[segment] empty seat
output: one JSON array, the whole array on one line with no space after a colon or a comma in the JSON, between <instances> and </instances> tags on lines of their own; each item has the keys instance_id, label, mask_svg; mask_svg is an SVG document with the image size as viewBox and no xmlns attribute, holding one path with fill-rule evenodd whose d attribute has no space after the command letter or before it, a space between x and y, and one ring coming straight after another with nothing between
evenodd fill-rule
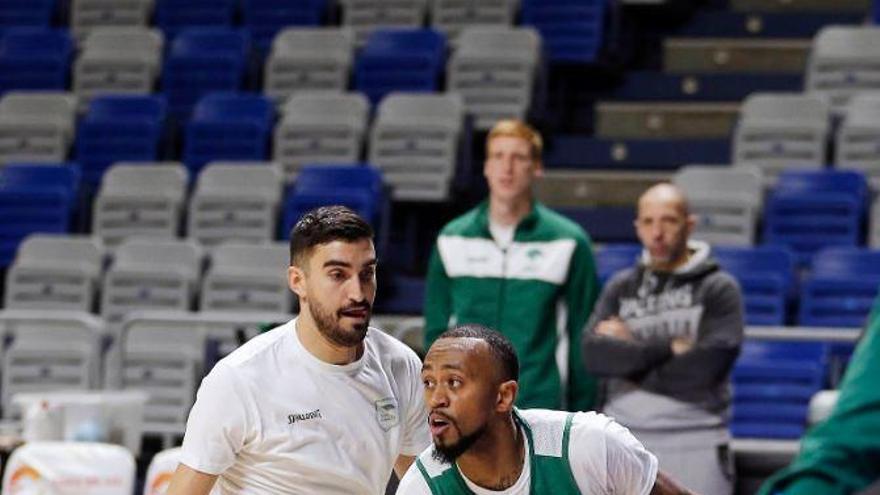
<instances>
[{"instance_id":1,"label":"empty seat","mask_svg":"<svg viewBox=\"0 0 880 495\"><path fill-rule=\"evenodd\" d=\"M288 28L282 31L275 37L264 69L264 93L280 102L299 91L306 90L320 90L343 91L347 88L352 65L354 41L352 32L348 29L326 27L328 28Z\"/></svg>"},{"instance_id":2,"label":"empty seat","mask_svg":"<svg viewBox=\"0 0 880 495\"><path fill-rule=\"evenodd\" d=\"M282 165L287 182L292 181L303 164L338 163L352 163L360 159L369 113L369 103L363 95L358 93L316 93L306 92L291 96L282 109L282 115L274 133L273 160Z\"/></svg>"},{"instance_id":3,"label":"empty seat","mask_svg":"<svg viewBox=\"0 0 880 495\"><path fill-rule=\"evenodd\" d=\"M216 247L212 252L210 268L207 270L201 292L200 310L223 311L246 311L284 313L289 313L292 306L291 292L288 288L286 268L289 264L289 249L286 243L248 244L225 243Z\"/></svg>"},{"instance_id":4,"label":"empty seat","mask_svg":"<svg viewBox=\"0 0 880 495\"><path fill-rule=\"evenodd\" d=\"M87 112L80 123L76 141L76 158L82 168L84 181L96 185L100 183L101 178L107 169L114 163L122 161L154 161L159 158L160 148L164 136L167 111L165 100L162 96L134 95L108 95L98 97L91 101Z\"/></svg>"},{"instance_id":5,"label":"empty seat","mask_svg":"<svg viewBox=\"0 0 880 495\"><path fill-rule=\"evenodd\" d=\"M722 247L713 249L712 254L722 268L736 278L741 288L747 325L783 326L786 322L788 301L793 299L796 279L795 256L789 249L779 246L758 246L756 247Z\"/></svg>"},{"instance_id":6,"label":"empty seat","mask_svg":"<svg viewBox=\"0 0 880 495\"><path fill-rule=\"evenodd\" d=\"M282 190L283 179L279 169L273 164L253 164L229 162L216 162L207 165L199 174L189 207L187 236L205 245L214 245L228 241L237 241L261 243L274 239Z\"/></svg>"},{"instance_id":7,"label":"empty seat","mask_svg":"<svg viewBox=\"0 0 880 495\"><path fill-rule=\"evenodd\" d=\"M103 321L95 316L80 311L40 310L7 310L0 313L1 332L8 341L2 365L2 385L4 417L11 417L15 411L10 407L13 394L27 392L43 392L61 389L70 390L85 390L98 388L100 384L101 354L101 340L105 332Z\"/></svg>"},{"instance_id":8,"label":"empty seat","mask_svg":"<svg viewBox=\"0 0 880 495\"><path fill-rule=\"evenodd\" d=\"M372 225L376 231L382 216L383 198L383 184L381 171L368 165L316 165L302 168L296 180L288 189L286 196L282 224L282 238L289 239L291 229L303 214L317 207L338 204L351 208Z\"/></svg>"},{"instance_id":9,"label":"empty seat","mask_svg":"<svg viewBox=\"0 0 880 495\"><path fill-rule=\"evenodd\" d=\"M184 120L189 117L192 108L201 97L209 92L222 91L235 91L242 88L248 64L250 49L250 39L245 33L227 28L189 28L182 30L172 43L165 60L161 79L162 91L167 95L170 112L179 119Z\"/></svg>"},{"instance_id":10,"label":"empty seat","mask_svg":"<svg viewBox=\"0 0 880 495\"><path fill-rule=\"evenodd\" d=\"M690 165L682 168L675 174L673 182L685 192L691 212L697 216L697 224L693 236L716 245L753 245L755 240L755 231L763 200L763 180L759 169L751 167L725 167Z\"/></svg>"},{"instance_id":11,"label":"empty seat","mask_svg":"<svg viewBox=\"0 0 880 495\"><path fill-rule=\"evenodd\" d=\"M164 39L160 31L143 27L107 27L93 29L81 44L81 51L75 62L73 77L73 89L83 103L99 93L126 93L147 94L152 92L160 70Z\"/></svg>"},{"instance_id":12,"label":"empty seat","mask_svg":"<svg viewBox=\"0 0 880 495\"><path fill-rule=\"evenodd\" d=\"M67 32L42 28L13 28L5 31L0 38L0 93L12 90L51 90L62 91L66 89L69 76L73 45Z\"/></svg>"},{"instance_id":13,"label":"empty seat","mask_svg":"<svg viewBox=\"0 0 880 495\"><path fill-rule=\"evenodd\" d=\"M782 173L766 204L763 237L764 243L787 245L797 253L801 263L807 263L811 255L820 248L828 246L855 246L861 243L861 228L866 208L868 189L863 175L852 171L810 170L800 171L795 170Z\"/></svg>"},{"instance_id":14,"label":"empty seat","mask_svg":"<svg viewBox=\"0 0 880 495\"><path fill-rule=\"evenodd\" d=\"M11 164L0 168L0 218L4 219L0 224L0 268L5 268L11 263L20 242L31 233L41 232L50 233L64 233L68 231L79 193L80 175L78 167L70 164L37 165Z\"/></svg>"},{"instance_id":15,"label":"empty seat","mask_svg":"<svg viewBox=\"0 0 880 495\"><path fill-rule=\"evenodd\" d=\"M70 13L70 27L73 34L79 39L85 39L93 29L101 27L126 27L147 26L153 11L153 0L71 0Z\"/></svg>"},{"instance_id":16,"label":"empty seat","mask_svg":"<svg viewBox=\"0 0 880 495\"><path fill-rule=\"evenodd\" d=\"M539 32L546 46L551 61L569 63L591 63L597 60L603 45L606 12L609 4L604 0L522 0L521 19L522 24L535 27Z\"/></svg>"},{"instance_id":17,"label":"empty seat","mask_svg":"<svg viewBox=\"0 0 880 495\"><path fill-rule=\"evenodd\" d=\"M828 358L827 343L813 342L745 341L740 356L732 372L733 396L731 431L735 437L758 438L798 439L806 429L808 408L811 397L823 387Z\"/></svg>"},{"instance_id":18,"label":"empty seat","mask_svg":"<svg viewBox=\"0 0 880 495\"><path fill-rule=\"evenodd\" d=\"M55 488L59 486L94 487L87 491L80 489L79 493L103 494L108 493L127 494L134 493L136 468L135 460L131 452L122 446L87 442L33 442L16 449L10 457L3 478L2 492L10 495L30 493L65 493Z\"/></svg>"},{"instance_id":19,"label":"empty seat","mask_svg":"<svg viewBox=\"0 0 880 495\"><path fill-rule=\"evenodd\" d=\"M784 168L795 167L820 168L825 162L826 141L829 130L829 106L823 99L815 95L782 93L756 93L747 98L742 107L734 138L733 160L735 164L749 164L761 167L766 175L775 176Z\"/></svg>"},{"instance_id":20,"label":"empty seat","mask_svg":"<svg viewBox=\"0 0 880 495\"><path fill-rule=\"evenodd\" d=\"M880 252L854 247L835 247L821 250L814 257L810 274L802 285L798 323L805 326L850 327L862 327L865 323L880 286Z\"/></svg>"},{"instance_id":21,"label":"empty seat","mask_svg":"<svg viewBox=\"0 0 880 495\"><path fill-rule=\"evenodd\" d=\"M604 283L611 279L618 271L633 267L638 263L642 250L642 246L638 244L609 244L597 249L595 258L597 273L600 283Z\"/></svg>"},{"instance_id":22,"label":"empty seat","mask_svg":"<svg viewBox=\"0 0 880 495\"><path fill-rule=\"evenodd\" d=\"M391 93L380 103L375 121L372 127L369 156L370 163L382 170L385 181L393 187L394 199L435 201L448 199L459 155L459 141L464 123L464 107L460 96L456 94L415 94Z\"/></svg>"},{"instance_id":23,"label":"empty seat","mask_svg":"<svg viewBox=\"0 0 880 495\"><path fill-rule=\"evenodd\" d=\"M358 55L355 63L354 82L355 89L364 93L373 104L377 104L384 96L393 91L434 92L438 90L441 75L445 64L446 42L444 35L429 29L383 29L372 32Z\"/></svg>"},{"instance_id":24,"label":"empty seat","mask_svg":"<svg viewBox=\"0 0 880 495\"><path fill-rule=\"evenodd\" d=\"M260 95L237 93L211 93L200 99L193 112L192 119L187 123L183 153L183 160L193 175L197 174L206 163L216 160L245 160L260 161L268 158L269 144L275 117L274 107L270 99Z\"/></svg>"},{"instance_id":25,"label":"empty seat","mask_svg":"<svg viewBox=\"0 0 880 495\"><path fill-rule=\"evenodd\" d=\"M92 311L95 305L95 299L103 265L103 245L98 239L90 237L41 234L31 234L20 244L14 261L6 275L5 296L4 307L8 309L56 309Z\"/></svg>"},{"instance_id":26,"label":"empty seat","mask_svg":"<svg viewBox=\"0 0 880 495\"><path fill-rule=\"evenodd\" d=\"M840 127L836 138L835 157L835 167L858 170L864 173L875 187L880 185L880 127L880 96L868 93L854 96L847 106L843 121Z\"/></svg>"},{"instance_id":27,"label":"empty seat","mask_svg":"<svg viewBox=\"0 0 880 495\"><path fill-rule=\"evenodd\" d=\"M295 26L316 26L321 24L327 7L327 0L242 0L242 23L250 32L256 46L263 54L267 51L276 35L286 27Z\"/></svg>"},{"instance_id":28,"label":"empty seat","mask_svg":"<svg viewBox=\"0 0 880 495\"><path fill-rule=\"evenodd\" d=\"M518 1L514 0L435 0L430 3L430 15L432 27L445 34L453 42L464 28L479 25L498 25L507 26L512 25Z\"/></svg>"},{"instance_id":29,"label":"empty seat","mask_svg":"<svg viewBox=\"0 0 880 495\"><path fill-rule=\"evenodd\" d=\"M160 309L185 311L190 309L197 289L201 271L202 251L193 241L136 238L124 242L118 247L113 261L105 276L102 291L101 313L110 323L119 323L130 311Z\"/></svg>"},{"instance_id":30,"label":"empty seat","mask_svg":"<svg viewBox=\"0 0 880 495\"><path fill-rule=\"evenodd\" d=\"M0 28L28 26L29 27L49 27L53 16L56 5L56 0L5 0L0 2Z\"/></svg>"},{"instance_id":31,"label":"empty seat","mask_svg":"<svg viewBox=\"0 0 880 495\"><path fill-rule=\"evenodd\" d=\"M342 24L350 27L354 30L358 45L362 45L375 30L395 27L404 28L416 28L422 26L426 12L426 0L340 0L343 10Z\"/></svg>"},{"instance_id":32,"label":"empty seat","mask_svg":"<svg viewBox=\"0 0 880 495\"><path fill-rule=\"evenodd\" d=\"M184 3L177 0L156 0L155 11L155 25L164 32L167 39L171 39L184 29L195 27L227 27L232 25L238 3L236 0L188 0Z\"/></svg>"},{"instance_id":33,"label":"empty seat","mask_svg":"<svg viewBox=\"0 0 880 495\"><path fill-rule=\"evenodd\" d=\"M876 49L880 41L880 28L873 26L829 26L822 29L814 38L806 75L806 91L823 96L828 100L835 111L843 111L850 98L860 92L875 91L880 90L880 55Z\"/></svg>"},{"instance_id":34,"label":"empty seat","mask_svg":"<svg viewBox=\"0 0 880 495\"><path fill-rule=\"evenodd\" d=\"M464 30L458 40L458 47L451 57L447 68L446 81L447 91L462 94L467 112L474 115L476 129L488 130L497 120L504 118L515 118L524 119L531 105L537 68L540 62L541 38L535 30L530 28L475 27Z\"/></svg>"},{"instance_id":35,"label":"empty seat","mask_svg":"<svg viewBox=\"0 0 880 495\"><path fill-rule=\"evenodd\" d=\"M94 210L92 220L92 233L104 240L108 247L115 247L127 237L135 235L165 238L175 238L180 230L181 215L185 197L187 180L186 170L178 164L130 164L120 163L111 167L104 176L94 204Z\"/></svg>"},{"instance_id":36,"label":"empty seat","mask_svg":"<svg viewBox=\"0 0 880 495\"><path fill-rule=\"evenodd\" d=\"M76 98L68 93L44 92L16 92L7 92L0 100L0 163L7 163L11 161L50 162L64 161L73 138L76 107Z\"/></svg>"}]
</instances>

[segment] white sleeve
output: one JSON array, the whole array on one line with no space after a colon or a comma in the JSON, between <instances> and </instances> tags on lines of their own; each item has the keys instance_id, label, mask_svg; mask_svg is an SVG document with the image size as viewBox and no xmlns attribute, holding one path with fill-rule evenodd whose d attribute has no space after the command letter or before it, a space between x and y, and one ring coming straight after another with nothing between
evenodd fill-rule
<instances>
[{"instance_id":1,"label":"white sleeve","mask_svg":"<svg viewBox=\"0 0 880 495\"><path fill-rule=\"evenodd\" d=\"M570 465L578 487L583 494L596 495L624 494L649 495L655 483L658 469L658 461L627 429L606 416L595 413L577 413L575 417L570 434L569 453Z\"/></svg>"},{"instance_id":2,"label":"white sleeve","mask_svg":"<svg viewBox=\"0 0 880 495\"><path fill-rule=\"evenodd\" d=\"M406 368L405 389L402 393L407 394L406 416L403 420L403 440L400 455L417 456L429 446L431 441L427 420L427 413L424 398L424 392L421 380L421 362L415 353L411 351Z\"/></svg>"},{"instance_id":3,"label":"white sleeve","mask_svg":"<svg viewBox=\"0 0 880 495\"><path fill-rule=\"evenodd\" d=\"M415 462L413 463L400 481L396 493L398 495L433 495L427 483Z\"/></svg>"},{"instance_id":4,"label":"white sleeve","mask_svg":"<svg viewBox=\"0 0 880 495\"><path fill-rule=\"evenodd\" d=\"M249 424L243 387L237 380L234 371L222 363L218 363L203 380L197 394L196 400L189 415L182 447L180 462L195 470L209 474L218 475L230 467L234 462L236 456L243 446L249 430Z\"/></svg>"}]
</instances>

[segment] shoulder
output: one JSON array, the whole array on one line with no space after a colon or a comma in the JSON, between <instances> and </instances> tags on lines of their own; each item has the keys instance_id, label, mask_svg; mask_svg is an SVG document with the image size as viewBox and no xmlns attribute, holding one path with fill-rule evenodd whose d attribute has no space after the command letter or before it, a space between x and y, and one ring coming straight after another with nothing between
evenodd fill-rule
<instances>
[{"instance_id":1,"label":"shoulder","mask_svg":"<svg viewBox=\"0 0 880 495\"><path fill-rule=\"evenodd\" d=\"M291 321L276 327L251 339L221 360L218 364L222 363L230 368L234 369L257 365L262 361L261 357L276 350L278 346L281 346L285 336L294 331L293 319Z\"/></svg>"},{"instance_id":2,"label":"shoulder","mask_svg":"<svg viewBox=\"0 0 880 495\"><path fill-rule=\"evenodd\" d=\"M443 462L434 458L433 454L434 450L433 444L430 445L419 454L407 472L407 475L411 473L423 480L426 478L435 479L445 475L453 466L451 463Z\"/></svg>"},{"instance_id":3,"label":"shoulder","mask_svg":"<svg viewBox=\"0 0 880 495\"><path fill-rule=\"evenodd\" d=\"M393 363L400 362L411 364L415 364L421 369L421 361L417 354L408 346L396 338L378 328L370 326L366 339L369 345L373 346L380 361Z\"/></svg>"},{"instance_id":4,"label":"shoulder","mask_svg":"<svg viewBox=\"0 0 880 495\"><path fill-rule=\"evenodd\" d=\"M396 493L402 495L430 495L432 492L419 467L417 461L412 463L412 464L399 483Z\"/></svg>"},{"instance_id":5,"label":"shoulder","mask_svg":"<svg viewBox=\"0 0 880 495\"><path fill-rule=\"evenodd\" d=\"M538 202L535 207L539 220L538 228L546 235L552 236L558 238L571 238L579 243L590 244L589 237L585 230L578 224L567 217L551 209Z\"/></svg>"},{"instance_id":6,"label":"shoulder","mask_svg":"<svg viewBox=\"0 0 880 495\"><path fill-rule=\"evenodd\" d=\"M480 230L480 223L478 219L481 215L481 207L477 206L452 220L443 227L440 232L440 236L476 236Z\"/></svg>"},{"instance_id":7,"label":"shoulder","mask_svg":"<svg viewBox=\"0 0 880 495\"><path fill-rule=\"evenodd\" d=\"M632 266L615 272L608 280L603 287L603 293L608 292L617 292L623 290L625 287L638 284L639 280L640 269L636 266Z\"/></svg>"},{"instance_id":8,"label":"shoulder","mask_svg":"<svg viewBox=\"0 0 880 495\"><path fill-rule=\"evenodd\" d=\"M728 272L721 268L719 268L706 275L702 283L706 294L721 297L731 297L740 295L741 289L738 280Z\"/></svg>"}]
</instances>

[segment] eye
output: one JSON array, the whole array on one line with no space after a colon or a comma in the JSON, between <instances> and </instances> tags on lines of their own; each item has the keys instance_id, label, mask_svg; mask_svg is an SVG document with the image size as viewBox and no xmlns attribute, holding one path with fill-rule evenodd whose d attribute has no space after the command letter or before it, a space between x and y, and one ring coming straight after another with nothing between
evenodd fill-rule
<instances>
[{"instance_id":1,"label":"eye","mask_svg":"<svg viewBox=\"0 0 880 495\"><path fill-rule=\"evenodd\" d=\"M428 379L424 379L422 380L423 386L427 389L428 389L432 388L434 384L432 380Z\"/></svg>"},{"instance_id":2,"label":"eye","mask_svg":"<svg viewBox=\"0 0 880 495\"><path fill-rule=\"evenodd\" d=\"M372 279L375 274L375 269L373 268L368 268L370 269L366 269L361 272L360 277L363 280L368 280Z\"/></svg>"},{"instance_id":3,"label":"eye","mask_svg":"<svg viewBox=\"0 0 880 495\"><path fill-rule=\"evenodd\" d=\"M329 277L334 280L336 281L340 281L345 280L346 276L341 270L334 270L329 273Z\"/></svg>"},{"instance_id":4,"label":"eye","mask_svg":"<svg viewBox=\"0 0 880 495\"><path fill-rule=\"evenodd\" d=\"M448 385L449 387L454 389L458 388L462 385L462 381L460 379L456 378L452 378L448 380Z\"/></svg>"}]
</instances>

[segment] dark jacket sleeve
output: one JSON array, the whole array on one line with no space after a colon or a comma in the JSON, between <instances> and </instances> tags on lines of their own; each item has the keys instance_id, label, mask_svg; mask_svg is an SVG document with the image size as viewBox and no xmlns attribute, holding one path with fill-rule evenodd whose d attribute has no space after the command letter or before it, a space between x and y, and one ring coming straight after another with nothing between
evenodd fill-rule
<instances>
[{"instance_id":1,"label":"dark jacket sleeve","mask_svg":"<svg viewBox=\"0 0 880 495\"><path fill-rule=\"evenodd\" d=\"M697 341L691 351L675 356L649 372L640 383L645 388L660 393L673 395L696 390L703 390L725 380L738 355L743 338L743 306L739 286L731 276L723 272L717 272L705 281L706 289L703 305L703 312L698 330Z\"/></svg>"},{"instance_id":2,"label":"dark jacket sleeve","mask_svg":"<svg viewBox=\"0 0 880 495\"><path fill-rule=\"evenodd\" d=\"M447 274L440 255L438 245L433 249L428 266L424 306L425 328L425 351L446 330L452 311L451 281Z\"/></svg>"},{"instance_id":3,"label":"dark jacket sleeve","mask_svg":"<svg viewBox=\"0 0 880 495\"><path fill-rule=\"evenodd\" d=\"M606 284L590 318L586 325L582 338L582 353L585 366L590 373L600 377L622 377L634 379L671 357L671 350L667 342L659 341L630 342L598 335L594 331L600 322L618 314L620 297L624 290L625 285L632 275L632 269L619 274Z\"/></svg>"}]
</instances>

